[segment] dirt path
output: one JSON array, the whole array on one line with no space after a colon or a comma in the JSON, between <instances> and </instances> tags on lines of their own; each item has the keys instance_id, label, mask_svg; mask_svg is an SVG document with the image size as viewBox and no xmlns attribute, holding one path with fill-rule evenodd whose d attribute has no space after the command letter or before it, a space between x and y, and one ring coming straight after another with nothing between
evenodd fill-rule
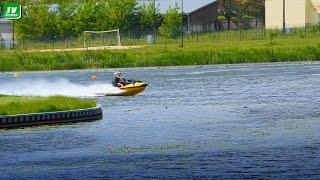
<instances>
[{"instance_id":1,"label":"dirt path","mask_svg":"<svg viewBox=\"0 0 320 180\"><path fill-rule=\"evenodd\" d=\"M57 52L74 51L79 51L96 50L123 50L132 49L136 49L141 48L146 46L98 46L100 47L96 47L80 48L75 48L57 49L45 49L29 50L25 50L25 52Z\"/></svg>"}]
</instances>

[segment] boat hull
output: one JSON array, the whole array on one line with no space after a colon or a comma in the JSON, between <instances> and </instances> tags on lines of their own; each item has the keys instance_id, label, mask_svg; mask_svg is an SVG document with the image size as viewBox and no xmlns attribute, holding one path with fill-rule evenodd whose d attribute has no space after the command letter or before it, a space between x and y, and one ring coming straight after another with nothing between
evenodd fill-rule
<instances>
[{"instance_id":1,"label":"boat hull","mask_svg":"<svg viewBox=\"0 0 320 180\"><path fill-rule=\"evenodd\" d=\"M130 88L122 89L124 91L114 96L133 96L138 94L142 92L147 88L145 87L134 87Z\"/></svg>"},{"instance_id":2,"label":"boat hull","mask_svg":"<svg viewBox=\"0 0 320 180\"><path fill-rule=\"evenodd\" d=\"M133 96L138 94L142 92L147 88L148 84L140 82L136 82L134 83L129 83L125 85L126 86L120 88L120 87L118 88L122 91L120 92L119 92L112 94L105 94L105 96Z\"/></svg>"}]
</instances>

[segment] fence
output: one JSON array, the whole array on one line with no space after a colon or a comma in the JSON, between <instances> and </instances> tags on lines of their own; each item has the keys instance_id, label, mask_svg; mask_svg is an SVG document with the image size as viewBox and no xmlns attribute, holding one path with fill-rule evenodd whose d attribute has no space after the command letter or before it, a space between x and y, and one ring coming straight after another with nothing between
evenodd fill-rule
<instances>
[{"instance_id":1,"label":"fence","mask_svg":"<svg viewBox=\"0 0 320 180\"><path fill-rule=\"evenodd\" d=\"M204 42L209 43L222 42L233 41L256 40L268 40L272 41L278 38L305 38L320 37L320 26L311 26L313 27L295 28L288 28L284 34L282 29L278 29L268 30L263 27L251 29L236 29L230 30L220 29L222 30L217 29L210 31L203 32L185 31L184 34L184 39L185 43L200 43ZM28 40L22 41L17 41L16 44L15 49L21 50L36 49L55 49L78 48L83 48L83 37L73 38L69 37L71 38L53 40L33 41ZM133 31L125 33L121 33L121 43L123 46L136 45L147 45L147 35L152 33L147 33L140 31ZM180 45L180 38L176 39L167 39L161 36L161 34L157 33L155 44L158 45L170 43ZM101 40L101 42L95 43L101 46L103 45L107 46L109 44L103 44L108 41Z\"/></svg>"},{"instance_id":2,"label":"fence","mask_svg":"<svg viewBox=\"0 0 320 180\"><path fill-rule=\"evenodd\" d=\"M211 22L199 23L188 23L187 27L187 31L192 32L203 32L222 31L229 30L228 25L229 27L228 22L210 21ZM253 19L249 20L242 20L238 22L230 21L230 29L233 30L244 29L248 29L263 28L264 26L263 20L259 19Z\"/></svg>"}]
</instances>

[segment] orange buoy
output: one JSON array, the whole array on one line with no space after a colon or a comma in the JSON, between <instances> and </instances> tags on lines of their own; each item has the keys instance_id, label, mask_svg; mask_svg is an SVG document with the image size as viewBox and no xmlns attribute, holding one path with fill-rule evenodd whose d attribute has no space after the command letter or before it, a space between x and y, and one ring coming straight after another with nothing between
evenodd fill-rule
<instances>
[{"instance_id":1,"label":"orange buoy","mask_svg":"<svg viewBox=\"0 0 320 180\"><path fill-rule=\"evenodd\" d=\"M92 75L90 79L90 80L94 81L98 79L96 75Z\"/></svg>"}]
</instances>

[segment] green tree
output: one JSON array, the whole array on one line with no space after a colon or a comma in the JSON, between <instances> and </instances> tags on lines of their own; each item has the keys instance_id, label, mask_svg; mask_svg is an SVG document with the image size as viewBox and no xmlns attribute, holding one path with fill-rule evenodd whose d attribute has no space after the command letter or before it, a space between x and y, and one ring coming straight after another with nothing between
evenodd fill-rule
<instances>
[{"instance_id":1,"label":"green tree","mask_svg":"<svg viewBox=\"0 0 320 180\"><path fill-rule=\"evenodd\" d=\"M110 26L111 27L114 29L119 29L123 31L127 31L133 27L131 25L135 15L135 13L137 10L137 1L135 0L107 0L108 4L108 18Z\"/></svg>"},{"instance_id":2,"label":"green tree","mask_svg":"<svg viewBox=\"0 0 320 180\"><path fill-rule=\"evenodd\" d=\"M57 32L56 33L58 34L59 38L63 39L77 36L77 34L75 30L76 14L75 15L76 10L76 6L74 2L71 2L67 3L61 3L58 11L55 15L55 21L54 19L57 28Z\"/></svg>"},{"instance_id":3,"label":"green tree","mask_svg":"<svg viewBox=\"0 0 320 180\"><path fill-rule=\"evenodd\" d=\"M242 20L242 18L240 17L253 16L264 20L265 4L265 0L220 0L219 3L219 7L220 15L222 15L226 17L228 24L228 29L230 29L230 23L232 19L232 18L236 17L240 20Z\"/></svg>"},{"instance_id":4,"label":"green tree","mask_svg":"<svg viewBox=\"0 0 320 180\"><path fill-rule=\"evenodd\" d=\"M227 21L228 27L229 31L231 27L231 21L232 17L237 16L238 5L236 0L220 0L219 3L219 9L220 15L225 17Z\"/></svg>"},{"instance_id":5,"label":"green tree","mask_svg":"<svg viewBox=\"0 0 320 180\"><path fill-rule=\"evenodd\" d=\"M100 1L96 2L88 1L89 2L84 2L80 4L77 10L75 18L74 25L75 32L79 35L80 35L85 31L91 30L94 31L105 30L109 28L108 24L108 8L109 10L108 3L105 1Z\"/></svg>"},{"instance_id":6,"label":"green tree","mask_svg":"<svg viewBox=\"0 0 320 180\"><path fill-rule=\"evenodd\" d=\"M26 39L33 40L65 38L74 37L78 37L82 35L84 31L90 30L97 31L115 29L119 29L123 32L125 32L140 26L140 18L139 14L143 14L142 18L145 25L145 27L150 27L150 12L154 9L146 8L147 11L139 12L137 0L39 0L35 1L23 1L24 4L23 9L23 14L22 19L16 22L16 29L19 39ZM48 9L48 4L60 4L57 12L50 12ZM156 12L160 15L158 8Z\"/></svg>"},{"instance_id":7,"label":"green tree","mask_svg":"<svg viewBox=\"0 0 320 180\"><path fill-rule=\"evenodd\" d=\"M0 2L0 19L3 15L3 2Z\"/></svg>"},{"instance_id":8,"label":"green tree","mask_svg":"<svg viewBox=\"0 0 320 180\"><path fill-rule=\"evenodd\" d=\"M179 14L179 9L176 5L175 7L170 7L169 9L164 16L164 19L162 24L160 28L160 34L167 38L178 38L181 34L182 33L181 30L182 17L180 13Z\"/></svg>"},{"instance_id":9,"label":"green tree","mask_svg":"<svg viewBox=\"0 0 320 180\"><path fill-rule=\"evenodd\" d=\"M159 3L158 5L156 5L152 3L145 3L139 7L139 11L140 15L139 21L141 26L141 29L146 32L150 32L153 30L153 26L157 26L155 27L157 28L160 21L160 16L161 16L159 7Z\"/></svg>"},{"instance_id":10,"label":"green tree","mask_svg":"<svg viewBox=\"0 0 320 180\"><path fill-rule=\"evenodd\" d=\"M15 24L17 35L18 33L18 39L25 40L23 39L38 40L43 40L54 39L57 37L55 21L54 22L55 17L53 13L49 13L47 6L43 4L35 4L31 3L24 9L23 14L23 18L19 20L17 20Z\"/></svg>"},{"instance_id":11,"label":"green tree","mask_svg":"<svg viewBox=\"0 0 320 180\"><path fill-rule=\"evenodd\" d=\"M256 17L256 21L257 19L257 18L262 20L264 23L265 15L265 0L244 0L244 4L246 4L245 6L249 7L246 10L248 15L250 15Z\"/></svg>"}]
</instances>

